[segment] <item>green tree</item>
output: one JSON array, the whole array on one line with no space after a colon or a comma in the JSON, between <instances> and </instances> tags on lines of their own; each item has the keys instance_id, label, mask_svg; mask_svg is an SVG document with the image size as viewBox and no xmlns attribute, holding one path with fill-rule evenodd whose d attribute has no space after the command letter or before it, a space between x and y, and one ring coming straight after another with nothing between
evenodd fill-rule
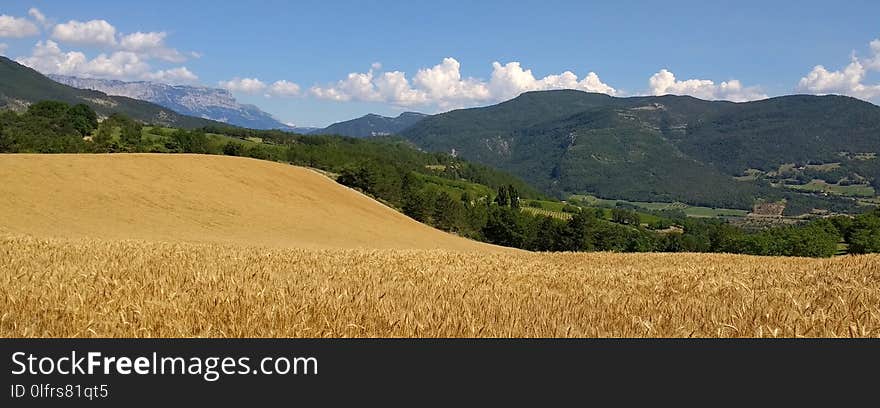
<instances>
[{"instance_id":1,"label":"green tree","mask_svg":"<svg viewBox=\"0 0 880 408\"><path fill-rule=\"evenodd\" d=\"M404 214L420 222L428 222L433 209L430 207L429 200L424 194L418 191L414 191L406 195L404 200L403 209Z\"/></svg>"},{"instance_id":2,"label":"green tree","mask_svg":"<svg viewBox=\"0 0 880 408\"><path fill-rule=\"evenodd\" d=\"M521 215L520 211L501 206L495 206L490 209L488 216L487 222L482 231L483 235L488 242L499 245L518 248L522 248L526 238L523 224L520 219Z\"/></svg>"},{"instance_id":3,"label":"green tree","mask_svg":"<svg viewBox=\"0 0 880 408\"><path fill-rule=\"evenodd\" d=\"M451 195L444 191L437 195L433 210L433 221L435 226L440 229L447 231L455 231L459 229L459 225L461 218L461 214L462 210L460 201L456 201Z\"/></svg>"},{"instance_id":4,"label":"green tree","mask_svg":"<svg viewBox=\"0 0 880 408\"><path fill-rule=\"evenodd\" d=\"M78 104L66 110L66 120L70 122L74 129L82 136L86 136L92 133L98 126L97 115L88 105L82 104Z\"/></svg>"},{"instance_id":5,"label":"green tree","mask_svg":"<svg viewBox=\"0 0 880 408\"><path fill-rule=\"evenodd\" d=\"M880 209L877 209L870 213L858 216L854 221L846 238L849 248L849 252L855 254L880 253Z\"/></svg>"},{"instance_id":6,"label":"green tree","mask_svg":"<svg viewBox=\"0 0 880 408\"><path fill-rule=\"evenodd\" d=\"M223 154L229 156L242 156L243 152L243 148L241 144L236 142L229 142L224 145Z\"/></svg>"},{"instance_id":7,"label":"green tree","mask_svg":"<svg viewBox=\"0 0 880 408\"><path fill-rule=\"evenodd\" d=\"M510 204L510 196L508 190L506 186L500 186L497 191L497 193L495 201L499 206L504 207L508 207Z\"/></svg>"}]
</instances>

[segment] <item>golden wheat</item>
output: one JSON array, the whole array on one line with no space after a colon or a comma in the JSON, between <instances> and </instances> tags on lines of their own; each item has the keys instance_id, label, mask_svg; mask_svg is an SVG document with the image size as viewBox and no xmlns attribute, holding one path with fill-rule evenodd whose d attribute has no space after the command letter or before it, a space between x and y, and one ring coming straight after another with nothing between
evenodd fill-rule
<instances>
[{"instance_id":1,"label":"golden wheat","mask_svg":"<svg viewBox=\"0 0 880 408\"><path fill-rule=\"evenodd\" d=\"M236 157L200 155L122 154L0 155L0 234L63 238L138 239L153 241L212 242L290 248L348 248L427 249L440 248L462 250L498 251L503 249L465 239L431 228L309 169L279 163Z\"/></svg>"},{"instance_id":2,"label":"golden wheat","mask_svg":"<svg viewBox=\"0 0 880 408\"><path fill-rule=\"evenodd\" d=\"M697 254L526 253L488 254L434 250L339 250L285 249L202 244L83 240L70 241L16 237L0 238L0 337L253 337L593 337L692 337L880 337L880 256L845 257L826 260Z\"/></svg>"}]
</instances>

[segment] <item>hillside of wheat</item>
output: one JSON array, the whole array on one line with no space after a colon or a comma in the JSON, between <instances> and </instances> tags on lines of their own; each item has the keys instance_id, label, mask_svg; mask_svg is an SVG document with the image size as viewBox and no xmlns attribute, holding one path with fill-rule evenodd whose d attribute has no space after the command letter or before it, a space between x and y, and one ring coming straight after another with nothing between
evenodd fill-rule
<instances>
[{"instance_id":1,"label":"hillside of wheat","mask_svg":"<svg viewBox=\"0 0 880 408\"><path fill-rule=\"evenodd\" d=\"M0 155L0 234L57 238L135 239L170 242L207 242L303 248L364 248L494 250L498 248L461 238L423 225L357 192L347 188L310 169L247 158L200 155L122 154L64 155Z\"/></svg>"}]
</instances>

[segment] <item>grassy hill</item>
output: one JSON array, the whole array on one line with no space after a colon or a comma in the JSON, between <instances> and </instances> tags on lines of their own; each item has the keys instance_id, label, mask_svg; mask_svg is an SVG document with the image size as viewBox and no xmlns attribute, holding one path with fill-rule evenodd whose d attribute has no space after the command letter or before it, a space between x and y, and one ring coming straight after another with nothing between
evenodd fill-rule
<instances>
[{"instance_id":1,"label":"grassy hill","mask_svg":"<svg viewBox=\"0 0 880 408\"><path fill-rule=\"evenodd\" d=\"M74 88L54 81L34 70L0 55L0 109L5 108L22 110L29 104L45 100L61 101L70 104L85 103L102 116L108 116L113 113L122 113L141 122L186 128L195 128L219 123L210 120L183 115L149 102L118 96L109 96L100 92Z\"/></svg>"},{"instance_id":2,"label":"grassy hill","mask_svg":"<svg viewBox=\"0 0 880 408\"><path fill-rule=\"evenodd\" d=\"M220 156L136 154L102 155L0 155L0 227L0 234L26 235L60 238L134 239L175 242L213 242L280 247L321 248L407 248L493 251L499 248L468 240L433 229L309 169L253 159Z\"/></svg>"},{"instance_id":3,"label":"grassy hill","mask_svg":"<svg viewBox=\"0 0 880 408\"><path fill-rule=\"evenodd\" d=\"M853 210L857 203L838 187L816 192L788 186L808 184L814 178L839 186L855 185L860 193L880 184L880 161L875 157L880 149L880 107L848 97L796 95L746 103L707 101L681 96L615 98L606 95L567 90L526 93L509 101L490 107L458 110L426 118L400 134L426 150L449 152L514 173L553 195L563 196L586 193L608 198L636 201L681 202L699 206L749 209L757 199L774 200L787 199L793 213L809 212L813 208ZM796 169L792 174L778 175L773 170L790 163ZM806 167L833 164L834 171L820 171Z\"/></svg>"}]
</instances>

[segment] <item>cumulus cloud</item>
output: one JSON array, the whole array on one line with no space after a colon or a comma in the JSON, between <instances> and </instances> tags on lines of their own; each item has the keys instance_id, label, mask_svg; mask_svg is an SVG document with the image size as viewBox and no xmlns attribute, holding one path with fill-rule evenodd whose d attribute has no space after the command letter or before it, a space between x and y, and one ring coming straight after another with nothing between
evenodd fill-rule
<instances>
[{"instance_id":1,"label":"cumulus cloud","mask_svg":"<svg viewBox=\"0 0 880 408\"><path fill-rule=\"evenodd\" d=\"M72 20L66 23L56 25L52 32L52 39L66 43L82 45L91 45L119 51L135 53L142 59L156 59L179 64L187 59L187 55L173 48L167 46L165 42L167 36L167 32L137 32L126 34L118 34L116 27L104 20L93 20L85 22Z\"/></svg>"},{"instance_id":2,"label":"cumulus cloud","mask_svg":"<svg viewBox=\"0 0 880 408\"><path fill-rule=\"evenodd\" d=\"M20 38L38 35L40 31L36 24L27 19L15 17L3 14L4 15L0 15L0 38Z\"/></svg>"},{"instance_id":3,"label":"cumulus cloud","mask_svg":"<svg viewBox=\"0 0 880 408\"><path fill-rule=\"evenodd\" d=\"M167 66L168 63L178 64L199 55L193 52L183 53L165 44L168 36L165 31L121 33L108 20L96 19L83 22L74 20L55 25L37 8L32 8L27 11L30 18L47 28L52 27L47 33L49 38L37 42L29 56L18 57L17 61L46 74L56 74L98 78L106 78L126 80L148 80L176 84L197 82L199 77L185 66ZM15 34L20 36L40 33L38 28L30 20L5 16L0 16L0 37ZM87 56L85 52L76 50L64 51L58 43L96 47L98 55ZM149 63L156 60L166 63L161 69L154 70Z\"/></svg>"},{"instance_id":4,"label":"cumulus cloud","mask_svg":"<svg viewBox=\"0 0 880 408\"><path fill-rule=\"evenodd\" d=\"M262 81L256 78L240 78L236 77L228 81L219 81L219 86L233 92L248 93L259 93L266 89L267 85Z\"/></svg>"},{"instance_id":5,"label":"cumulus cloud","mask_svg":"<svg viewBox=\"0 0 880 408\"><path fill-rule=\"evenodd\" d=\"M442 107L463 105L468 102L490 100L492 96L486 83L474 78L462 78L460 71L460 64L456 59L447 57L439 64L427 69L420 69L413 78L413 84L427 95L428 99Z\"/></svg>"},{"instance_id":6,"label":"cumulus cloud","mask_svg":"<svg viewBox=\"0 0 880 408\"><path fill-rule=\"evenodd\" d=\"M598 75L592 72L580 79L574 73L567 71L558 75L551 75L538 79L527 69L523 69L519 62L511 62L503 65L498 62L492 64L493 70L489 81L461 76L461 63L454 58L446 57L441 63L429 68L419 69L410 81L403 71L377 72L382 64L374 63L371 69L364 73L349 73L346 78L325 86L313 86L308 93L318 98L339 101L349 101L353 100L390 103L397 106L432 105L443 109L470 106L480 103L493 102L509 99L527 91L555 89L576 89L593 92L600 92L614 95L616 90L599 79Z\"/></svg>"},{"instance_id":7,"label":"cumulus cloud","mask_svg":"<svg viewBox=\"0 0 880 408\"><path fill-rule=\"evenodd\" d=\"M107 78L127 80L141 80L166 81L170 83L185 83L194 82L199 78L185 67L174 68L152 72L149 64L136 53L128 51L118 51L111 53L102 53L90 60L84 53L77 51L65 51L60 48L59 44L51 40L37 42L30 56L16 59L18 62L46 74L55 74L77 76L93 78Z\"/></svg>"},{"instance_id":8,"label":"cumulus cloud","mask_svg":"<svg viewBox=\"0 0 880 408\"><path fill-rule=\"evenodd\" d=\"M135 52L141 55L177 63L185 61L186 57L178 51L165 45L166 32L135 32L121 37L119 41L119 47L124 50Z\"/></svg>"},{"instance_id":9,"label":"cumulus cloud","mask_svg":"<svg viewBox=\"0 0 880 408\"><path fill-rule=\"evenodd\" d=\"M198 76L192 72L186 67L178 67L175 68L153 72L148 72L143 75L143 79L161 83L174 84L187 84L196 83L198 80Z\"/></svg>"},{"instance_id":10,"label":"cumulus cloud","mask_svg":"<svg viewBox=\"0 0 880 408\"><path fill-rule=\"evenodd\" d=\"M311 94L321 99L325 99L337 101L348 101L352 100L375 101L377 95L373 83L373 69L365 73L350 73L345 79L337 81L334 85L327 87L321 87L315 86L310 89Z\"/></svg>"},{"instance_id":11,"label":"cumulus cloud","mask_svg":"<svg viewBox=\"0 0 880 408\"><path fill-rule=\"evenodd\" d=\"M275 82L270 86L268 91L270 95L286 97L299 95L301 89L299 85L295 83L284 80L280 80Z\"/></svg>"},{"instance_id":12,"label":"cumulus cloud","mask_svg":"<svg viewBox=\"0 0 880 408\"><path fill-rule=\"evenodd\" d=\"M40 10L36 8L30 8L27 13L38 23L46 27L50 24L48 20L44 14Z\"/></svg>"},{"instance_id":13,"label":"cumulus cloud","mask_svg":"<svg viewBox=\"0 0 880 408\"><path fill-rule=\"evenodd\" d=\"M30 67L40 72L47 74L53 74L72 75L79 74L80 67L84 66L88 60L84 53L75 51L67 52L62 51L57 43L51 40L38 42L33 49L31 56L18 58L17 62Z\"/></svg>"},{"instance_id":14,"label":"cumulus cloud","mask_svg":"<svg viewBox=\"0 0 880 408\"><path fill-rule=\"evenodd\" d=\"M494 62L492 75L489 85L492 94L503 99L508 99L528 91L559 89L573 89L611 95L617 95L617 90L601 81L595 72L590 72L581 79L571 71L566 71L561 74L547 76L538 80L529 69L522 69L520 62L512 62L502 65L498 62Z\"/></svg>"},{"instance_id":15,"label":"cumulus cloud","mask_svg":"<svg viewBox=\"0 0 880 408\"><path fill-rule=\"evenodd\" d=\"M860 58L853 54L848 65L840 70L830 70L821 65L817 65L805 76L800 79L797 87L798 91L816 94L835 94L846 95L864 99L872 99L880 97L880 84L866 84L865 79L869 71L880 71L880 39L874 39L869 45L871 56L864 58Z\"/></svg>"},{"instance_id":16,"label":"cumulus cloud","mask_svg":"<svg viewBox=\"0 0 880 408\"><path fill-rule=\"evenodd\" d=\"M55 40L67 43L82 45L113 46L117 45L116 34L116 28L108 22L104 20L91 20L86 22L82 22L75 20L71 20L66 23L56 25L53 30L51 38Z\"/></svg>"},{"instance_id":17,"label":"cumulus cloud","mask_svg":"<svg viewBox=\"0 0 880 408\"><path fill-rule=\"evenodd\" d=\"M667 69L662 69L649 78L649 92L654 95L664 95L668 94L683 95L689 95L697 98L709 100L725 100L737 102L766 99L767 95L757 86L744 87L739 80L731 80L716 84L713 80L701 79L689 79L681 81L676 79L675 75Z\"/></svg>"}]
</instances>

